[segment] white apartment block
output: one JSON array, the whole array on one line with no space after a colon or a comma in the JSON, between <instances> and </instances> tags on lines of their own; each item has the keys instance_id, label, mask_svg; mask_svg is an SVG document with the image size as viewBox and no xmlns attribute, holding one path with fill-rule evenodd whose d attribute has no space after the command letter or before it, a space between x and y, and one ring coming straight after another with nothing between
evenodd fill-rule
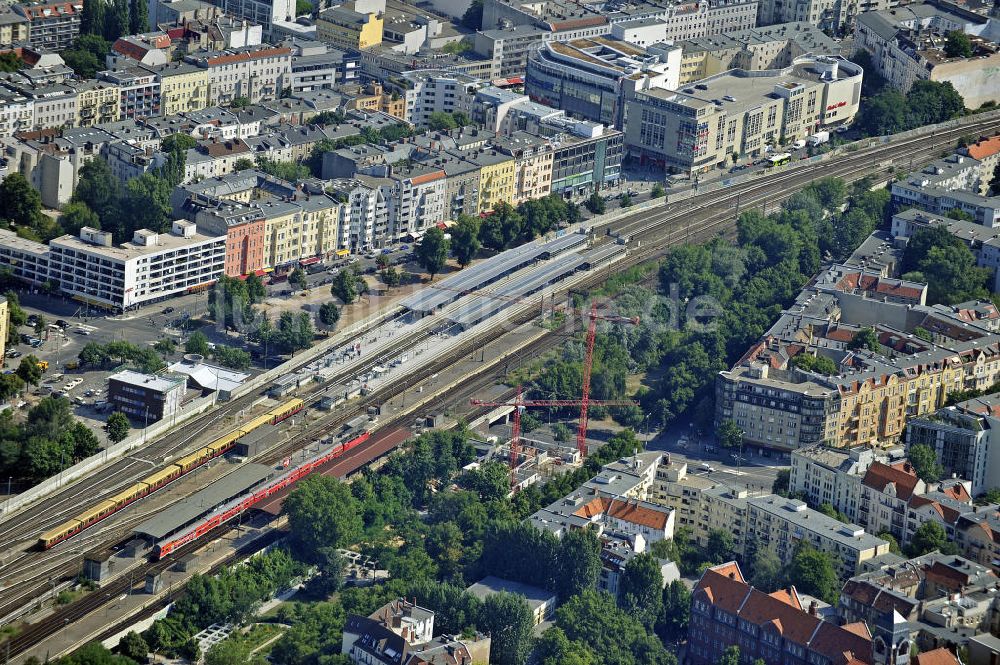
<instances>
[{"instance_id":1,"label":"white apartment block","mask_svg":"<svg viewBox=\"0 0 1000 665\"><path fill-rule=\"evenodd\" d=\"M758 0L735 2L712 2L701 0L695 3L675 4L669 3L664 6L656 6L638 16L623 12L624 16L611 15L611 36L644 47L663 42L670 43L733 31L749 29L757 26ZM640 11L646 7L640 5Z\"/></svg>"},{"instance_id":2,"label":"white apartment block","mask_svg":"<svg viewBox=\"0 0 1000 665\"><path fill-rule=\"evenodd\" d=\"M146 230L137 230L131 243L125 243L118 247L113 247L111 234L88 227L81 229L79 237L63 236L52 240L49 245L49 279L57 283L63 293L82 302L123 311L135 306L212 284L224 273L226 236L210 237L199 234L193 222L174 221L170 233L156 233Z\"/></svg>"},{"instance_id":3,"label":"white apartment block","mask_svg":"<svg viewBox=\"0 0 1000 665\"><path fill-rule=\"evenodd\" d=\"M1000 64L1000 55L997 51L997 43L1000 39L1000 20L975 13L956 4L927 2L889 8L879 7L882 11L870 11L859 16L854 36L855 48L870 53L877 72L893 87L905 94L917 80L950 81L964 100L966 107L974 109L989 101L996 101L995 73ZM961 31L972 39L974 50L972 58L948 57L944 50L947 32Z\"/></svg>"},{"instance_id":4,"label":"white apartment block","mask_svg":"<svg viewBox=\"0 0 1000 665\"><path fill-rule=\"evenodd\" d=\"M431 114L435 112L463 112L471 117L476 91L486 83L464 74L439 70L421 70L402 74L402 78L406 80L406 86L400 86L389 81L387 90L396 92L406 100L405 120L419 126L426 125Z\"/></svg>"},{"instance_id":5,"label":"white apartment block","mask_svg":"<svg viewBox=\"0 0 1000 665\"><path fill-rule=\"evenodd\" d=\"M191 56L187 60L209 72L209 105L221 105L230 103L234 98L248 98L252 104L276 99L280 96L282 80L291 74L291 49L286 47L274 47L265 45L232 49L206 55Z\"/></svg>"},{"instance_id":6,"label":"white apartment block","mask_svg":"<svg viewBox=\"0 0 1000 665\"><path fill-rule=\"evenodd\" d=\"M388 206L378 179L360 175L353 179L334 180L326 191L341 201L338 245L338 249L347 249L354 253L361 253L380 246L385 242L388 231Z\"/></svg>"},{"instance_id":7,"label":"white apartment block","mask_svg":"<svg viewBox=\"0 0 1000 665\"><path fill-rule=\"evenodd\" d=\"M34 100L17 92L8 90L0 90L0 138L8 137L19 131L30 130L34 125Z\"/></svg>"},{"instance_id":8,"label":"white apartment block","mask_svg":"<svg viewBox=\"0 0 1000 665\"><path fill-rule=\"evenodd\" d=\"M809 509L804 501L772 495L747 499L747 539L752 538L761 546L776 554L786 565L790 563L798 543L805 542L820 551L831 554L840 576L846 578L856 575L864 562L889 552L889 542L865 532L863 528L854 524L845 524L820 512Z\"/></svg>"},{"instance_id":9,"label":"white apartment block","mask_svg":"<svg viewBox=\"0 0 1000 665\"><path fill-rule=\"evenodd\" d=\"M883 458L876 456L874 449L867 447L858 447L850 449L837 449L824 446L810 446L792 450L789 489L792 494L805 496L809 503L816 506L827 503L842 511L852 520L858 520L858 504L861 493L861 481L866 471L875 461Z\"/></svg>"},{"instance_id":10,"label":"white apartment block","mask_svg":"<svg viewBox=\"0 0 1000 665\"><path fill-rule=\"evenodd\" d=\"M856 0L761 0L758 17L760 25L766 25L799 21L810 23L833 33L841 33L849 31L859 13L868 10L885 9L889 7L891 0L864 0L860 3Z\"/></svg>"}]
</instances>

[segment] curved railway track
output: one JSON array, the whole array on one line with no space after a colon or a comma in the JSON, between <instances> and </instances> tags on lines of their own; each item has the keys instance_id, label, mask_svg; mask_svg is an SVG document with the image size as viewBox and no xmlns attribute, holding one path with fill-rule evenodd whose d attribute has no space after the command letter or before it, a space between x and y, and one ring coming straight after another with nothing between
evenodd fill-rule
<instances>
[{"instance_id":1,"label":"curved railway track","mask_svg":"<svg viewBox=\"0 0 1000 665\"><path fill-rule=\"evenodd\" d=\"M921 137L859 150L836 160L792 168L780 174L771 173L759 180L741 183L730 188L693 196L686 200L665 205L662 210L652 208L613 222L595 225L595 230L609 230L643 242L618 265L624 267L645 261L681 242L704 240L732 229L739 211L760 205L775 206L815 178L830 176L841 177L849 181L886 170L885 160L902 158L917 166L939 155L943 148L949 148L964 134L993 131L1000 128L1000 120L993 119L940 131L931 137ZM292 437L267 454L267 459L278 459L292 448L317 439L335 430L371 405L381 404L404 391L397 385L387 385L350 404L350 408ZM453 352L422 367L408 382L410 386L451 365L453 360L502 336L511 326L511 322L527 322L537 316L537 309L531 305L499 326L493 326ZM78 618L101 606L108 591L89 595L42 622L49 626L49 633L33 628L31 635L42 635L35 643L63 625L70 610L87 598L86 611L76 614ZM365 370L354 367L346 374L357 375L416 343L413 338L402 338L383 353L368 359ZM530 343L522 352L530 355L551 345L553 336L572 334L563 328ZM27 632L23 632L9 644L13 655L31 647ZM236 402L227 409L198 418L214 422L246 406ZM485 381L472 379L459 392L471 394L490 383L495 374L490 374ZM76 559L62 563L40 575L79 570ZM321 397L326 386L319 385L302 397L310 404ZM603 271L598 271L591 279L575 288L584 288L603 280ZM113 527L115 534L127 532L137 519ZM198 547L198 543L192 543L172 556L178 557ZM258 395L247 395L239 399L251 401ZM381 426L392 424L395 420L389 420ZM195 435L187 435L188 442Z\"/></svg>"}]
</instances>

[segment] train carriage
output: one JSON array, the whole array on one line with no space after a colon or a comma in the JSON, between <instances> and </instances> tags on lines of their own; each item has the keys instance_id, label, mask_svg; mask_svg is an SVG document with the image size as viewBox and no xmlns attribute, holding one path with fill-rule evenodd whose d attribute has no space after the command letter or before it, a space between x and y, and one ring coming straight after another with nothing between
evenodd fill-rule
<instances>
[{"instance_id":1,"label":"train carriage","mask_svg":"<svg viewBox=\"0 0 1000 665\"><path fill-rule=\"evenodd\" d=\"M297 398L289 400L269 413L272 417L270 424L276 424L301 411L305 406L304 400Z\"/></svg>"},{"instance_id":2,"label":"train carriage","mask_svg":"<svg viewBox=\"0 0 1000 665\"><path fill-rule=\"evenodd\" d=\"M223 452L230 450L238 439L246 433L242 429L236 429L220 437L207 446L214 450Z\"/></svg>"},{"instance_id":3,"label":"train carriage","mask_svg":"<svg viewBox=\"0 0 1000 665\"><path fill-rule=\"evenodd\" d=\"M105 500L76 517L81 523L81 529L86 528L111 514L116 511L116 506L114 502L110 500Z\"/></svg>"},{"instance_id":4,"label":"train carriage","mask_svg":"<svg viewBox=\"0 0 1000 665\"><path fill-rule=\"evenodd\" d=\"M176 464L171 465L147 477L143 481L148 485L150 493L174 480L179 477L182 473L181 467Z\"/></svg>"},{"instance_id":5,"label":"train carriage","mask_svg":"<svg viewBox=\"0 0 1000 665\"><path fill-rule=\"evenodd\" d=\"M149 490L149 485L144 482L140 482L133 485L127 489L108 499L114 502L116 510L121 508L146 495Z\"/></svg>"},{"instance_id":6,"label":"train carriage","mask_svg":"<svg viewBox=\"0 0 1000 665\"><path fill-rule=\"evenodd\" d=\"M64 523L59 526L44 533L39 537L39 542L44 549L47 549L79 532L82 524L79 519L74 518Z\"/></svg>"},{"instance_id":7,"label":"train carriage","mask_svg":"<svg viewBox=\"0 0 1000 665\"><path fill-rule=\"evenodd\" d=\"M271 424L273 416L273 411L270 411L255 417L238 428L239 437L245 435L266 424Z\"/></svg>"},{"instance_id":8,"label":"train carriage","mask_svg":"<svg viewBox=\"0 0 1000 665\"><path fill-rule=\"evenodd\" d=\"M176 463L181 469L183 473L187 473L197 467L211 459L213 455L212 448L205 447L187 456L180 458Z\"/></svg>"}]
</instances>

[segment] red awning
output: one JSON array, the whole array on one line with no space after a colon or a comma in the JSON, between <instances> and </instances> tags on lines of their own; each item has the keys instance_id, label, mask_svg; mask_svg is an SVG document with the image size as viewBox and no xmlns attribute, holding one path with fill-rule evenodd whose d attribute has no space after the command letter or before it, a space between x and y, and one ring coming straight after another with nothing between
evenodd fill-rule
<instances>
[{"instance_id":1,"label":"red awning","mask_svg":"<svg viewBox=\"0 0 1000 665\"><path fill-rule=\"evenodd\" d=\"M306 266L315 264L319 262L322 258L318 257L312 257L300 260L299 263L300 266Z\"/></svg>"}]
</instances>

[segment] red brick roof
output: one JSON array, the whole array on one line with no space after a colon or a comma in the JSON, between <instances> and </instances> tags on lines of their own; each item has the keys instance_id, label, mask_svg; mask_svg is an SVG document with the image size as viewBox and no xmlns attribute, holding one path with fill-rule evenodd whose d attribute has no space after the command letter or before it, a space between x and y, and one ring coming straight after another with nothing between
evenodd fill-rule
<instances>
[{"instance_id":1,"label":"red brick roof","mask_svg":"<svg viewBox=\"0 0 1000 665\"><path fill-rule=\"evenodd\" d=\"M746 584L737 564L730 563L706 569L694 591L694 598L702 597L715 607L767 630L776 631L785 639L825 656L834 665L858 665L872 662L872 645L868 632L856 626L849 630L823 620L818 616L802 610L793 588L769 595Z\"/></svg>"},{"instance_id":2,"label":"red brick roof","mask_svg":"<svg viewBox=\"0 0 1000 665\"><path fill-rule=\"evenodd\" d=\"M894 484L896 489L896 495L903 500L908 500L913 494L914 489L919 479L908 462L902 462L890 465L879 462L875 462L868 470L863 480L864 485L883 492L890 483Z\"/></svg>"},{"instance_id":3,"label":"red brick roof","mask_svg":"<svg viewBox=\"0 0 1000 665\"><path fill-rule=\"evenodd\" d=\"M968 146L967 149L968 155L974 159L981 160L1000 152L1000 136L996 136L988 139Z\"/></svg>"},{"instance_id":4,"label":"red brick roof","mask_svg":"<svg viewBox=\"0 0 1000 665\"><path fill-rule=\"evenodd\" d=\"M254 50L208 58L206 61L209 66L215 66L253 60L292 53L290 49L286 47L277 47L275 48Z\"/></svg>"},{"instance_id":5,"label":"red brick roof","mask_svg":"<svg viewBox=\"0 0 1000 665\"><path fill-rule=\"evenodd\" d=\"M966 503L971 501L971 496L962 483L955 482L947 485L942 485L940 491L954 500Z\"/></svg>"},{"instance_id":6,"label":"red brick roof","mask_svg":"<svg viewBox=\"0 0 1000 665\"><path fill-rule=\"evenodd\" d=\"M946 648L942 647L934 650L918 654L915 658L916 665L960 665L958 659Z\"/></svg>"},{"instance_id":7,"label":"red brick roof","mask_svg":"<svg viewBox=\"0 0 1000 665\"><path fill-rule=\"evenodd\" d=\"M604 514L623 521L663 530L666 526L668 517L666 513L637 505L630 502L625 502L608 498L598 497L583 505L572 514L588 519Z\"/></svg>"}]
</instances>

